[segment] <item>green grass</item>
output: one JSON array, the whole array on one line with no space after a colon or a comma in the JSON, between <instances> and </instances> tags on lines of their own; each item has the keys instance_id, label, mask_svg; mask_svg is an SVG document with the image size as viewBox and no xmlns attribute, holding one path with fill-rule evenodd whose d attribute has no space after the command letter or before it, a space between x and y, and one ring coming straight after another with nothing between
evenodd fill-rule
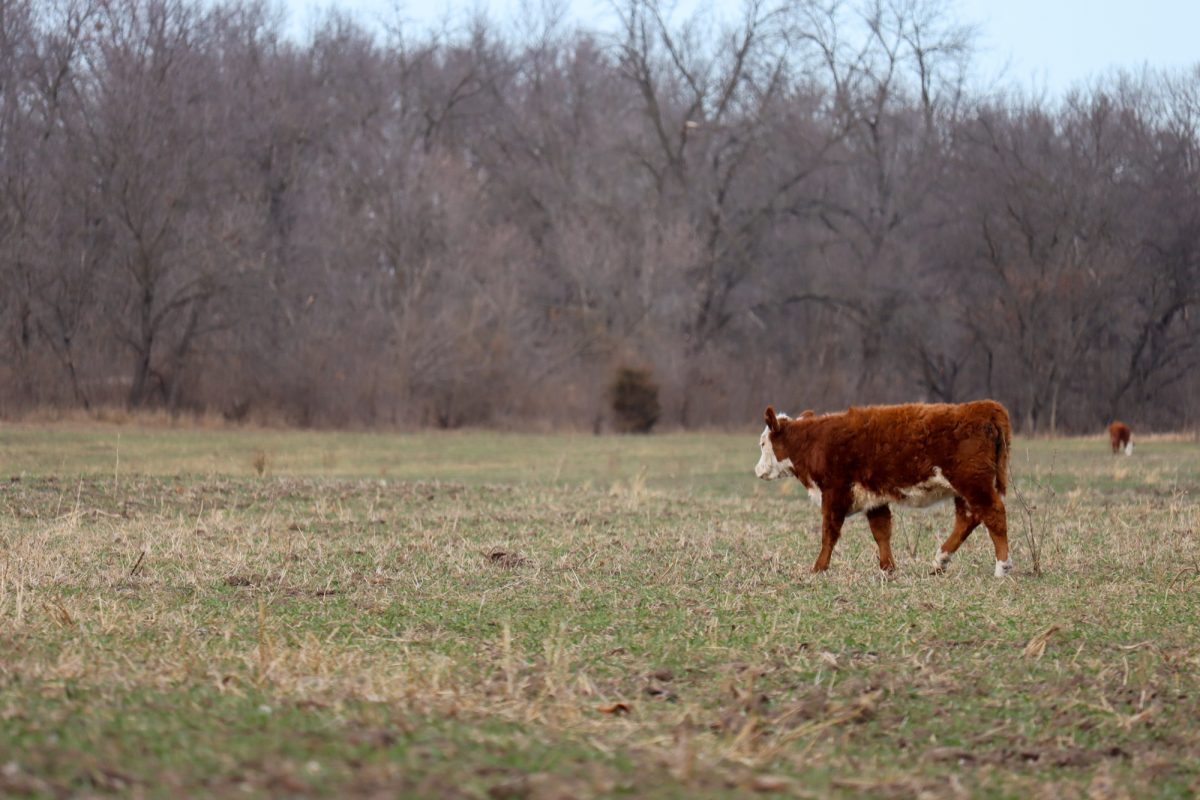
<instances>
[{"instance_id":1,"label":"green grass","mask_svg":"<svg viewBox=\"0 0 1200 800\"><path fill-rule=\"evenodd\" d=\"M489 797L733 797L752 791L783 796L1191 796L1200 790L1200 447L1180 440L1140 440L1133 458L1112 458L1101 439L1016 441L1009 509L1015 576L995 580L987 534L974 534L944 577L929 576L929 562L953 515L948 507L896 513L897 576L881 578L864 520L851 519L826 576L807 572L817 550L818 513L795 484L755 481L756 435L528 436L473 432L397 435L59 426L0 428L0 795L370 795Z\"/></svg>"}]
</instances>

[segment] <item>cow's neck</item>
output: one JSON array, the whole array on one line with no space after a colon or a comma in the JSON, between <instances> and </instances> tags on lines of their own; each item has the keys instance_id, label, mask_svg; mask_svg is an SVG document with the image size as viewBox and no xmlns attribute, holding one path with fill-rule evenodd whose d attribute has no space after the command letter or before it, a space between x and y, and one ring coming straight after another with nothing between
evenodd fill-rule
<instances>
[{"instance_id":1,"label":"cow's neck","mask_svg":"<svg viewBox=\"0 0 1200 800\"><path fill-rule=\"evenodd\" d=\"M813 488L816 484L819 476L815 474L813 459L815 453L817 420L806 419L793 421L785 430L786 451L792 463L795 476L808 488Z\"/></svg>"}]
</instances>

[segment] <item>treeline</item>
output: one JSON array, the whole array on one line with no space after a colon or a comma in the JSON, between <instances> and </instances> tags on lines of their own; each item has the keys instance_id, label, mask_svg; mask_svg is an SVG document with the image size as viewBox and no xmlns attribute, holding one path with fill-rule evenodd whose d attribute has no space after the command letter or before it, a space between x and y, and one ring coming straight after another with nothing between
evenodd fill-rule
<instances>
[{"instance_id":1,"label":"treeline","mask_svg":"<svg viewBox=\"0 0 1200 800\"><path fill-rule=\"evenodd\" d=\"M968 30L939 2L751 1L737 19L673 20L655 0L622 0L605 26L590 31L548 10L505 27L480 17L452 30L371 29L331 15L302 42L284 36L281 11L262 3L179 0L0 0L0 412L118 404L280 419L303 425L477 425L610 427L612 382L623 369L646 370L659 391L660 427L753 424L765 407L833 409L854 403L993 397L1005 403L1022 431L1096 431L1116 415L1139 429L1195 428L1200 421L1200 71L1107 76L1053 101L1008 89L979 88Z\"/></svg>"}]
</instances>

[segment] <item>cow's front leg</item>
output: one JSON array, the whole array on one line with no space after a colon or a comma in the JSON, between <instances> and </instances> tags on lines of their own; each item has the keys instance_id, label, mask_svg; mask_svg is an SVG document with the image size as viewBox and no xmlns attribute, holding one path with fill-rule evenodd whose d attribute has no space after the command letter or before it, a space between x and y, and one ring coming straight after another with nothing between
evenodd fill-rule
<instances>
[{"instance_id":1,"label":"cow's front leg","mask_svg":"<svg viewBox=\"0 0 1200 800\"><path fill-rule=\"evenodd\" d=\"M892 517L889 506L885 505L869 510L866 514L872 534L877 544L880 567L884 572L892 572L895 568L890 542L892 530Z\"/></svg>"},{"instance_id":2,"label":"cow's front leg","mask_svg":"<svg viewBox=\"0 0 1200 800\"><path fill-rule=\"evenodd\" d=\"M833 549L839 539L848 504L837 492L825 491L822 498L822 539L821 548L817 559L812 569L813 572L821 572L828 569Z\"/></svg>"}]
</instances>

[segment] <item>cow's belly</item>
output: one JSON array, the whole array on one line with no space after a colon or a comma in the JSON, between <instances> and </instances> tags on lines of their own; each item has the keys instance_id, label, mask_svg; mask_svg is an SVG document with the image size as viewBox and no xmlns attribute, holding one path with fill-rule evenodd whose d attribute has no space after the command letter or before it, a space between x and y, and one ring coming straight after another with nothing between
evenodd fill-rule
<instances>
[{"instance_id":1,"label":"cow's belly","mask_svg":"<svg viewBox=\"0 0 1200 800\"><path fill-rule=\"evenodd\" d=\"M932 484L926 482L902 491L902 499L895 501L897 504L910 507L923 508L952 499L957 494L942 478L940 484Z\"/></svg>"},{"instance_id":2,"label":"cow's belly","mask_svg":"<svg viewBox=\"0 0 1200 800\"><path fill-rule=\"evenodd\" d=\"M852 504L848 514L854 514L864 512L889 504L909 507L924 508L952 499L957 494L942 474L940 468L934 468L933 476L911 486L899 489L893 494L881 494L873 492L856 483L851 486ZM819 503L819 492L815 498Z\"/></svg>"}]
</instances>

